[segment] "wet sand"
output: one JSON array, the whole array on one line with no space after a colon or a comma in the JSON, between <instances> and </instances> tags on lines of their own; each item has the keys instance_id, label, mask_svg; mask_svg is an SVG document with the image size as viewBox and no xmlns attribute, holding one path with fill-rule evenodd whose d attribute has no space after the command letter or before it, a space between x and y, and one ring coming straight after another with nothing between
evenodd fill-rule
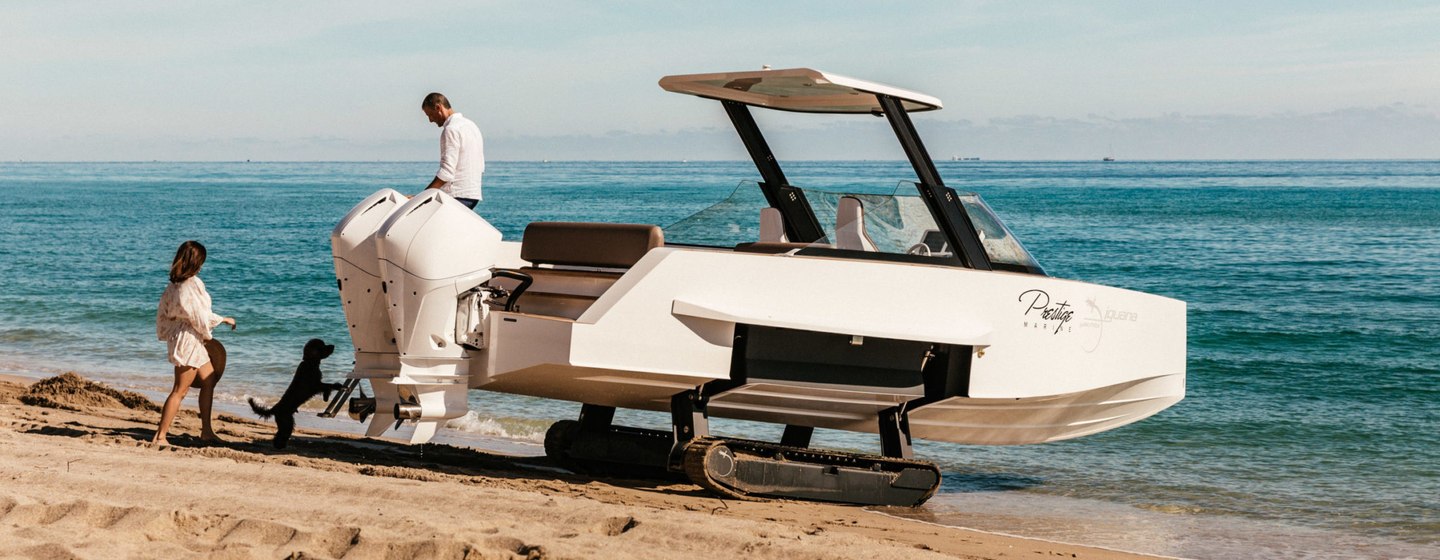
<instances>
[{"instance_id":1,"label":"wet sand","mask_svg":"<svg viewBox=\"0 0 1440 560\"><path fill-rule=\"evenodd\" d=\"M588 477L556 468L543 458L518 457L446 445L414 446L302 428L286 451L271 448L274 425L221 413L215 428L228 442L220 446L201 443L192 390L164 448L148 444L158 417L153 404L80 383L52 385L49 391L32 391L30 378L0 377L0 529L1 556L39 558L163 557L168 558L757 558L814 559L962 558L969 559L1063 558L1114 559L1154 557L931 525L882 515L856 507L787 501L741 502L718 499L687 483Z\"/></svg>"}]
</instances>

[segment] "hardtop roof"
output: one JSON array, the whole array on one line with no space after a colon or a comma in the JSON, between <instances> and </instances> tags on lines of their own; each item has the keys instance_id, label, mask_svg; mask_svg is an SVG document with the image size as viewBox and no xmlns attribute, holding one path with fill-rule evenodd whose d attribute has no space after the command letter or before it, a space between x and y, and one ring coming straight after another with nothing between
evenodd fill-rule
<instances>
[{"instance_id":1,"label":"hardtop roof","mask_svg":"<svg viewBox=\"0 0 1440 560\"><path fill-rule=\"evenodd\" d=\"M807 68L783 69L665 76L658 83L666 91L689 94L712 99L733 101L754 106L795 112L863 114L883 112L877 94L898 98L906 112L937 110L943 106L938 98L890 86Z\"/></svg>"}]
</instances>

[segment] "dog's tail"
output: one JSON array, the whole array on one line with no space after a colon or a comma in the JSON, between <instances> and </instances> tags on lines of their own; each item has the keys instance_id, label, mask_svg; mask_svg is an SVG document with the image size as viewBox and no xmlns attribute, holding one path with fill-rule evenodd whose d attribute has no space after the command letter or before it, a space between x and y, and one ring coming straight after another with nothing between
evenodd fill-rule
<instances>
[{"instance_id":1,"label":"dog's tail","mask_svg":"<svg viewBox=\"0 0 1440 560\"><path fill-rule=\"evenodd\" d=\"M263 407L253 398L249 398L248 401L252 411L260 417L266 419L270 418L273 414L272 409Z\"/></svg>"}]
</instances>

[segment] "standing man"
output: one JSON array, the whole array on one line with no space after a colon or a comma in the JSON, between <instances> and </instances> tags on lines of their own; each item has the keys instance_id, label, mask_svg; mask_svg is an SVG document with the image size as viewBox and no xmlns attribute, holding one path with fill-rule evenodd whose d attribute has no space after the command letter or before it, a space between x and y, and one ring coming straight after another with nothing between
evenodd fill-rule
<instances>
[{"instance_id":1,"label":"standing man","mask_svg":"<svg viewBox=\"0 0 1440 560\"><path fill-rule=\"evenodd\" d=\"M440 189L472 209L481 199L481 185L485 164L483 150L483 139L477 124L454 111L445 95L438 93L429 93L422 102L422 110L431 122L442 128L440 143L440 168L426 189Z\"/></svg>"}]
</instances>

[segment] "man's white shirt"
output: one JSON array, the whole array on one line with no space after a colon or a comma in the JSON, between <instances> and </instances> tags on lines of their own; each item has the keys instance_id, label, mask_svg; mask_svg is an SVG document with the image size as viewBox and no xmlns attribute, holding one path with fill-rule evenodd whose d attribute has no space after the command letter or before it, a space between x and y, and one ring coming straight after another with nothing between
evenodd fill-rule
<instances>
[{"instance_id":1,"label":"man's white shirt","mask_svg":"<svg viewBox=\"0 0 1440 560\"><path fill-rule=\"evenodd\" d=\"M485 166L482 135L477 125L457 111L447 119L442 128L440 147L441 157L436 177L445 183L440 189L457 198L481 199L482 176Z\"/></svg>"}]
</instances>

